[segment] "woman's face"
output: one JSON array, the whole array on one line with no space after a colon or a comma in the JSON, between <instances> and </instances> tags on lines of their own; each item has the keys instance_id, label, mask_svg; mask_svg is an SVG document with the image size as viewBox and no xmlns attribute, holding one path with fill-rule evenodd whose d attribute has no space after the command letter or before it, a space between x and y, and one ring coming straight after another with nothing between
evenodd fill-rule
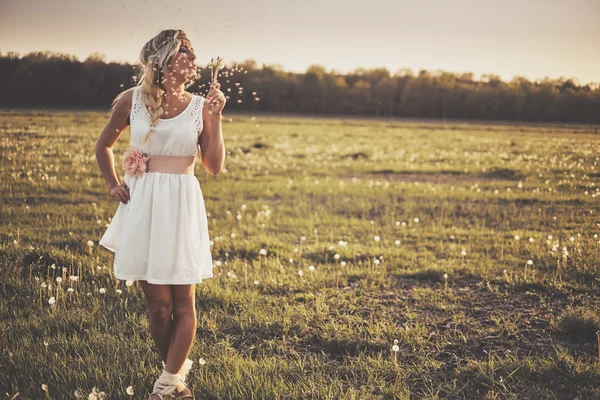
<instances>
[{"instance_id":1,"label":"woman's face","mask_svg":"<svg viewBox=\"0 0 600 400\"><path fill-rule=\"evenodd\" d=\"M190 41L187 39L183 39L177 53L174 55L169 63L174 74L181 75L188 81L196 78L197 73L196 56Z\"/></svg>"}]
</instances>

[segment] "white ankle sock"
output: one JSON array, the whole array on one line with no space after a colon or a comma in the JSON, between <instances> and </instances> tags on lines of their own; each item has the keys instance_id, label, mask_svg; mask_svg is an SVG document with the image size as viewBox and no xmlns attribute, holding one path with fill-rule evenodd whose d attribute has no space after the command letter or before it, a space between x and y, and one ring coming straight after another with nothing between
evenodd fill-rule
<instances>
[{"instance_id":1,"label":"white ankle sock","mask_svg":"<svg viewBox=\"0 0 600 400\"><path fill-rule=\"evenodd\" d=\"M193 363L193 362L191 359L187 358L181 368L179 372L178 372L183 380L185 379L184 375L185 375L190 372L188 371L190 370ZM163 361L162 360L163 369L166 368L166 363Z\"/></svg>"},{"instance_id":2,"label":"white ankle sock","mask_svg":"<svg viewBox=\"0 0 600 400\"><path fill-rule=\"evenodd\" d=\"M178 373L174 374L169 372L164 369L163 370L161 375L159 378L160 383L162 383L168 385L175 385L179 382L180 376Z\"/></svg>"}]
</instances>

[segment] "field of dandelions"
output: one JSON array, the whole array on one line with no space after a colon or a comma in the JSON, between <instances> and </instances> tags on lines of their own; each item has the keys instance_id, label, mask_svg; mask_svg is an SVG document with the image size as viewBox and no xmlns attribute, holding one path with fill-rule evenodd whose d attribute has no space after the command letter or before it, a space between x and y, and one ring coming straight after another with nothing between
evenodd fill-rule
<instances>
[{"instance_id":1,"label":"field of dandelions","mask_svg":"<svg viewBox=\"0 0 600 400\"><path fill-rule=\"evenodd\" d=\"M600 399L599 336L600 270L600 138L595 127L568 126L357 120L225 115L223 125L227 156L224 169L218 176L209 176L197 161L196 172L207 204L215 276L197 285L196 298L198 328L190 356L194 363L187 381L199 399ZM105 123L107 113L7 110L0 112L0 184L2 189L0 263L0 397L30 399L145 399L163 367L149 331L146 304L139 282L118 281L112 274L113 254L97 244L119 203L109 196L94 155L94 144ZM118 174L122 176L119 156L130 143L127 129L113 147Z\"/></svg>"}]
</instances>

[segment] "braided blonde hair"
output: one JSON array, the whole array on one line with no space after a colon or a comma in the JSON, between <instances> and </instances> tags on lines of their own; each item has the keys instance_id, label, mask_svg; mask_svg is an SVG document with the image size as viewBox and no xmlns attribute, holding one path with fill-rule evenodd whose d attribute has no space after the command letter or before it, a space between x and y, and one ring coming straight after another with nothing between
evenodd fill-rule
<instances>
[{"instance_id":1,"label":"braided blonde hair","mask_svg":"<svg viewBox=\"0 0 600 400\"><path fill-rule=\"evenodd\" d=\"M163 107L163 94L166 93L162 86L162 72L167 66L171 59L178 51L183 39L187 38L186 33L182 30L168 29L170 30L164 30L148 41L143 47L140 53L139 58L141 65L136 76L136 80L140 88L142 102L142 106L147 108L151 118L151 126L144 139L143 144L147 142L156 125L165 111ZM113 106L124 93L124 91L117 96L113 102Z\"/></svg>"}]
</instances>

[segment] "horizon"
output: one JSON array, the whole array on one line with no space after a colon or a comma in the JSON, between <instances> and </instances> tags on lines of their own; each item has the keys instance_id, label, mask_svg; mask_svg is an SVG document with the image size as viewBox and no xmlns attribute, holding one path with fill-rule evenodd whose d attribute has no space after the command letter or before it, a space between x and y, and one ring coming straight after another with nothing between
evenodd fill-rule
<instances>
[{"instance_id":1,"label":"horizon","mask_svg":"<svg viewBox=\"0 0 600 400\"><path fill-rule=\"evenodd\" d=\"M534 79L517 74L508 80L500 76L501 80L506 83L510 82L513 78L524 77L533 83L548 78L552 80L560 80L558 79L572 80L576 85L581 86L600 87L600 81L596 82L580 82L578 78L562 76L560 77L546 77ZM288 69L277 63L270 64L262 63L252 59L245 60L235 60L227 64L227 68L231 68L236 65L240 65L245 62L250 61L254 61L258 69L268 67L280 70L287 73L301 74L305 74L310 66L303 71L293 71ZM328 68L318 64L314 64L324 68L326 73L335 74L347 75L355 73L360 69L369 70L381 68L387 68L381 66L377 67L367 68L359 66L350 71L340 71L334 68ZM430 74L435 76L439 73L450 73L456 75L472 73L474 81L480 81L484 78L470 71L450 71L439 69L435 70L425 70ZM393 70L387 69L391 77L402 71L411 70L413 76L417 76L422 69L414 69L406 67ZM104 54L99 54L103 56L102 61L107 64L109 63L128 64L134 66L138 64L122 60L106 60ZM60 52L51 52L56 55L74 57L77 62L85 62L85 60L71 54ZM50 50L37 50L23 54L18 54L19 59L33 53L50 52ZM12 51L5 53L0 48L0 56L6 56L10 53L17 53ZM98 52L88 54L86 57L98 54ZM499 75L491 73L489 74L484 73L483 76L488 75ZM199 69L202 65L197 65ZM205 66L209 65L208 61Z\"/></svg>"},{"instance_id":2,"label":"horizon","mask_svg":"<svg viewBox=\"0 0 600 400\"><path fill-rule=\"evenodd\" d=\"M287 72L304 73L310 65L321 65L326 71L347 74L360 69L386 68L392 74L408 68L415 74L424 69L432 73L443 71L455 74L471 73L477 81L487 74L496 75L507 82L518 76L534 81L548 79L572 79L580 85L600 83L600 18L600 3L532 0L526 3L510 0L500 6L490 1L462 0L449 4L434 0L418 4L402 1L375 0L368 9L334 0L296 2L259 0L250 3L238 0L225 0L218 4L179 3L150 3L145 0L103 3L57 0L49 4L40 0L3 2L0 9L0 49L3 55L12 52L21 55L46 51L70 55L81 61L96 53L104 55L104 62L138 64L137 56L144 43L163 29L184 29L196 49L198 66L206 65L212 57L222 56L226 66L252 59L260 66L278 67ZM163 17L159 25L154 21L157 14ZM63 29L67 20L69 28Z\"/></svg>"}]
</instances>

